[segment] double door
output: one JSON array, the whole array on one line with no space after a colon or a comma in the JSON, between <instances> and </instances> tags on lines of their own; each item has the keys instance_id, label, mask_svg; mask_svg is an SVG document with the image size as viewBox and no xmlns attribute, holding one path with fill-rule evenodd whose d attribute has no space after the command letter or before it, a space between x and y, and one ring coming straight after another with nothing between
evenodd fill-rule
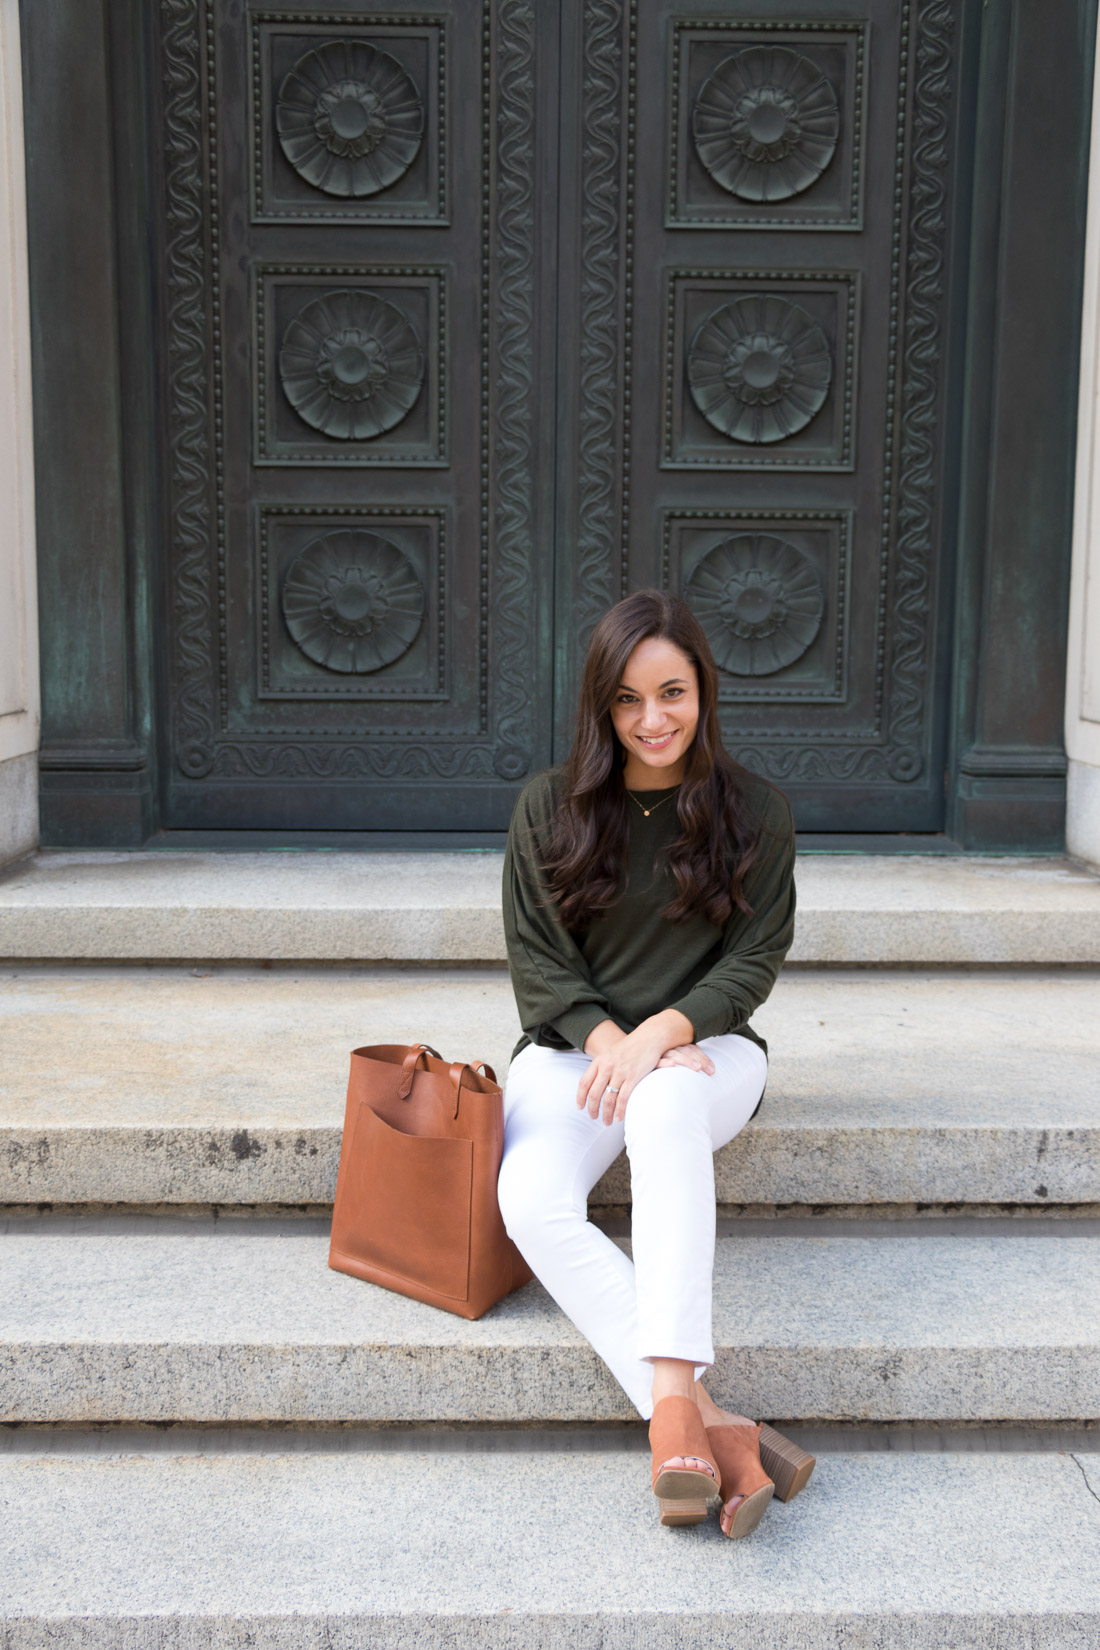
<instances>
[{"instance_id":1,"label":"double door","mask_svg":"<svg viewBox=\"0 0 1100 1650\"><path fill-rule=\"evenodd\" d=\"M698 613L720 666L723 729L731 752L787 789L803 830L928 831L942 828L950 521L954 192L964 174L953 40L961 0L804 0L781 11L724 0L455 0L426 7L179 0L161 8L163 409L170 508L165 575L165 823L197 829L502 829L523 779L567 751L579 670L591 624L619 596L649 584L678 590Z\"/></svg>"}]
</instances>

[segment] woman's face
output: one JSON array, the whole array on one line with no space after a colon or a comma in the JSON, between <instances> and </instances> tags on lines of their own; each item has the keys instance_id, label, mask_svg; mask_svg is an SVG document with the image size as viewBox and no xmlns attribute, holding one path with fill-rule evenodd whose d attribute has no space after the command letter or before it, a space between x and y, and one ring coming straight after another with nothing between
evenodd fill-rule
<instances>
[{"instance_id":1,"label":"woman's face","mask_svg":"<svg viewBox=\"0 0 1100 1650\"><path fill-rule=\"evenodd\" d=\"M626 754L623 776L628 789L658 789L681 782L687 757L696 733L699 715L698 675L693 661L669 640L654 637L643 640L630 655L611 706L612 724Z\"/></svg>"}]
</instances>

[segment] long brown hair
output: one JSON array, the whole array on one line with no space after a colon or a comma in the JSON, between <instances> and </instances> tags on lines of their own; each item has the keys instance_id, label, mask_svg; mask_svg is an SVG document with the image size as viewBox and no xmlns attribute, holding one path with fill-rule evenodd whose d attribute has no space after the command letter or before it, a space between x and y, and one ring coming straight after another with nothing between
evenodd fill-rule
<instances>
[{"instance_id":1,"label":"long brown hair","mask_svg":"<svg viewBox=\"0 0 1100 1650\"><path fill-rule=\"evenodd\" d=\"M622 776L623 749L614 730L610 711L630 657L640 642L653 637L669 641L694 662L698 680L699 719L676 804L681 831L668 849L668 861L678 892L661 913L675 922L697 913L720 928L735 910L750 911L743 889L746 875L759 852L762 827L745 794L749 772L734 762L722 746L717 713L718 673L701 624L682 599L664 591L648 588L621 600L600 619L592 634L583 671L573 746L565 767L565 787L550 828L543 868L559 917L567 929L578 930L609 907L624 888L629 825L627 796Z\"/></svg>"}]
</instances>

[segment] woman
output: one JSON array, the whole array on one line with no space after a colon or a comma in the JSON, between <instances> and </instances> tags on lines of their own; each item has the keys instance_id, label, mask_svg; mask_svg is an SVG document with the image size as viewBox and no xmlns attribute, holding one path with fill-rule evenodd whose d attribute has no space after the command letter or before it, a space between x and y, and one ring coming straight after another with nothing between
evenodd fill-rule
<instances>
[{"instance_id":1,"label":"woman","mask_svg":"<svg viewBox=\"0 0 1100 1650\"><path fill-rule=\"evenodd\" d=\"M595 627L584 668L575 740L568 762L529 781L515 807L504 866L504 914L511 976L524 1032L507 1077L500 1203L507 1231L547 1290L600 1354L643 1417L651 1418L652 1482L664 1525L699 1523L720 1488L722 1529L736 1539L757 1526L776 1487L786 1500L808 1479L814 1459L767 1428L761 1464L761 1428L716 1406L699 1379L712 1362L711 1293L715 1232L713 1152L737 1134L759 1106L767 1071L766 1048L747 1021L770 991L794 933L793 824L782 793L733 763L721 746L717 717L717 672L702 629L684 602L667 593L649 589L618 603ZM625 1146L632 1166L632 1261L587 1218L586 1195Z\"/></svg>"}]
</instances>

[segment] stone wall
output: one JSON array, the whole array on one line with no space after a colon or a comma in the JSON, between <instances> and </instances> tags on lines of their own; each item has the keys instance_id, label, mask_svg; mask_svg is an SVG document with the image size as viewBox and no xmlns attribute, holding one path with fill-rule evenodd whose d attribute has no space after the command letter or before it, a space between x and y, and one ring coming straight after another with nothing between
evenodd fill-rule
<instances>
[{"instance_id":1,"label":"stone wall","mask_svg":"<svg viewBox=\"0 0 1100 1650\"><path fill-rule=\"evenodd\" d=\"M38 773L39 701L31 410L31 391L22 92L17 0L0 0L0 865L34 848L38 840Z\"/></svg>"},{"instance_id":2,"label":"stone wall","mask_svg":"<svg viewBox=\"0 0 1100 1650\"><path fill-rule=\"evenodd\" d=\"M1067 851L1073 856L1100 869L1100 408L1097 401L1100 394L1100 75L1094 95L1082 338L1076 493L1067 672L1065 739L1069 760L1067 786Z\"/></svg>"}]
</instances>

